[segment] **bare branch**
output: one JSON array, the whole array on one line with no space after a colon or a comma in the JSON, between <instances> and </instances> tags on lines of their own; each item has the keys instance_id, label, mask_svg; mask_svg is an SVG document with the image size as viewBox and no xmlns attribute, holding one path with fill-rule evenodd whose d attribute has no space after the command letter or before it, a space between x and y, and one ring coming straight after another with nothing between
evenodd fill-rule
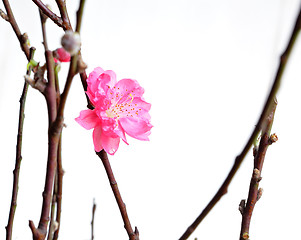
<instances>
[{"instance_id":1,"label":"bare branch","mask_svg":"<svg viewBox=\"0 0 301 240\"><path fill-rule=\"evenodd\" d=\"M26 56L28 61L30 61L30 54L29 47L27 41L24 41L23 35L22 35L17 23L15 19L11 8L8 0L2 0L7 13L6 14L7 18L8 16L8 21L11 25L20 43L22 49Z\"/></svg>"},{"instance_id":2,"label":"bare branch","mask_svg":"<svg viewBox=\"0 0 301 240\"><path fill-rule=\"evenodd\" d=\"M244 240L249 239L249 230L252 214L256 203L262 195L262 188L259 192L259 182L261 179L261 175L263 164L267 150L270 145L270 131L272 126L277 103L275 103L272 107L271 113L269 115L266 120L266 127L262 133L258 151L255 157L254 162L254 166L253 173L251 178L248 197L246 205L242 213L242 222L241 227L240 240Z\"/></svg>"},{"instance_id":3,"label":"bare branch","mask_svg":"<svg viewBox=\"0 0 301 240\"><path fill-rule=\"evenodd\" d=\"M125 204L122 199L120 192L111 167L107 154L104 150L101 151L96 153L102 161L103 164L107 174L111 187L113 192L120 211L124 224L124 226L127 232L130 239L131 240L139 240L139 233L137 228L135 228L135 233L133 230L128 217Z\"/></svg>"},{"instance_id":4,"label":"bare branch","mask_svg":"<svg viewBox=\"0 0 301 240\"><path fill-rule=\"evenodd\" d=\"M253 143L261 129L267 114L268 114L270 107L274 100L276 94L280 85L282 79L282 75L291 52L301 27L301 9L297 18L295 24L294 28L287 46L285 50L281 56L280 61L276 75L271 89L262 111L259 119L254 130L245 146L242 151L241 154L236 157L234 164L229 173L227 177L217 192L201 213L195 220L187 229L184 233L179 240L184 240L188 238L221 198L221 197L227 193L228 187L241 164L251 147Z\"/></svg>"}]
</instances>

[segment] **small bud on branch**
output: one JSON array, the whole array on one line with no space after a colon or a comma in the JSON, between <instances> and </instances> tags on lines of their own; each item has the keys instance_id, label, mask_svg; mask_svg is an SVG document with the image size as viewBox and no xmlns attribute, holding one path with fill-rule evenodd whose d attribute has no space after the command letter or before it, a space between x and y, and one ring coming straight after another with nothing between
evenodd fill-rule
<instances>
[{"instance_id":1,"label":"small bud on branch","mask_svg":"<svg viewBox=\"0 0 301 240\"><path fill-rule=\"evenodd\" d=\"M0 9L0 15L4 20L9 21L9 17L6 15L2 9Z\"/></svg>"},{"instance_id":2,"label":"small bud on branch","mask_svg":"<svg viewBox=\"0 0 301 240\"><path fill-rule=\"evenodd\" d=\"M278 141L278 137L277 137L276 133L275 133L271 134L271 136L269 138L269 143L270 145Z\"/></svg>"},{"instance_id":3,"label":"small bud on branch","mask_svg":"<svg viewBox=\"0 0 301 240\"><path fill-rule=\"evenodd\" d=\"M73 56L78 53L81 47L81 42L80 35L76 32L74 32L70 30L67 30L61 40L61 43L63 47L66 51L70 53L71 56Z\"/></svg>"}]
</instances>

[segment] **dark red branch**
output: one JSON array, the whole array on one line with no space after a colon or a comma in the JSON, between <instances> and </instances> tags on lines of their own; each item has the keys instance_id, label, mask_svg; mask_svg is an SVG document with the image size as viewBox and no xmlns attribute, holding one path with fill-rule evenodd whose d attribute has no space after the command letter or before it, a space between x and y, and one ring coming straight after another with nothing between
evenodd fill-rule
<instances>
[{"instance_id":1,"label":"dark red branch","mask_svg":"<svg viewBox=\"0 0 301 240\"><path fill-rule=\"evenodd\" d=\"M221 197L227 193L228 187L241 164L252 145L262 127L262 125L269 111L271 105L275 97L281 82L283 73L287 62L301 27L301 11L300 9L294 28L287 46L285 50L281 56L280 61L276 75L273 84L258 121L255 128L252 133L247 143L243 149L240 155L237 156L233 165L225 180L217 192L211 200L200 214L179 239L180 240L184 240L188 238L221 198Z\"/></svg>"},{"instance_id":2,"label":"dark red branch","mask_svg":"<svg viewBox=\"0 0 301 240\"><path fill-rule=\"evenodd\" d=\"M259 194L259 182L261 179L261 174L266 152L270 144L271 144L270 139L270 131L272 126L277 103L275 102L270 114L266 120L266 127L262 130L260 143L258 148L259 149L255 151L256 153L254 160L254 167L249 189L248 199L245 207L241 206L242 208L240 210L242 214L242 222L240 236L240 240L244 240L249 239L249 230L252 214L256 203L260 197Z\"/></svg>"},{"instance_id":3,"label":"dark red branch","mask_svg":"<svg viewBox=\"0 0 301 240\"><path fill-rule=\"evenodd\" d=\"M120 211L124 224L124 226L127 232L130 239L131 240L139 240L139 235L137 229L134 232L131 226L130 221L127 214L126 207L123 201L116 181L106 152L104 150L95 153L98 155L102 162L106 171L111 187L113 192Z\"/></svg>"},{"instance_id":4,"label":"dark red branch","mask_svg":"<svg viewBox=\"0 0 301 240\"><path fill-rule=\"evenodd\" d=\"M54 179L56 171L57 165L57 158L58 144L63 124L63 122L55 123L57 116L57 107L55 86L54 71L54 64L53 59L52 52L46 49L45 53L46 59L47 73L48 83L44 93L47 105L49 122L48 141L49 143L47 164L46 177L43 195L43 201L41 215L38 228L35 227L32 221L30 221L29 225L32 231L34 240L42 240L46 237L52 198Z\"/></svg>"}]
</instances>

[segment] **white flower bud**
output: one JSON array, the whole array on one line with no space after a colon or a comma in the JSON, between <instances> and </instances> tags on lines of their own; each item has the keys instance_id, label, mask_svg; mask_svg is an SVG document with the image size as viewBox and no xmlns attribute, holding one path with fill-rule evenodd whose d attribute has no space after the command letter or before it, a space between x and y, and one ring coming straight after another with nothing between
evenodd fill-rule
<instances>
[{"instance_id":1,"label":"white flower bud","mask_svg":"<svg viewBox=\"0 0 301 240\"><path fill-rule=\"evenodd\" d=\"M66 51L70 53L71 57L72 56L76 54L77 54L81 47L81 42L80 35L76 32L75 32L68 30L68 32L67 30L61 40L61 43L63 47Z\"/></svg>"}]
</instances>

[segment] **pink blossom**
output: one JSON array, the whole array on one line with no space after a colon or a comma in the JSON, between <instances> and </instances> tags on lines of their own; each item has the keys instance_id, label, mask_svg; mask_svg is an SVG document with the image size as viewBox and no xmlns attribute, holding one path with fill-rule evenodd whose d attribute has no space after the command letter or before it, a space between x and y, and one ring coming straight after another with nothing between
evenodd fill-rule
<instances>
[{"instance_id":1,"label":"pink blossom","mask_svg":"<svg viewBox=\"0 0 301 240\"><path fill-rule=\"evenodd\" d=\"M150 116L148 112L151 108L151 104L145 102L142 96L145 90L140 86L136 80L128 79L123 79L117 82L115 73L110 70L105 71L99 67L92 71L87 79L88 88L86 92L91 102L95 108L92 110L89 109L81 111L79 117L75 119L81 126L88 130L94 128L93 133L94 150L98 152L104 149L108 153L112 155L116 152L119 146L120 137L127 145L126 134L134 138L141 140L149 140L150 130L152 126L150 123Z\"/></svg>"},{"instance_id":2,"label":"pink blossom","mask_svg":"<svg viewBox=\"0 0 301 240\"><path fill-rule=\"evenodd\" d=\"M71 58L70 53L69 53L63 48L59 48L54 51L53 50L54 61L56 62L60 61L58 62L69 62Z\"/></svg>"}]
</instances>

